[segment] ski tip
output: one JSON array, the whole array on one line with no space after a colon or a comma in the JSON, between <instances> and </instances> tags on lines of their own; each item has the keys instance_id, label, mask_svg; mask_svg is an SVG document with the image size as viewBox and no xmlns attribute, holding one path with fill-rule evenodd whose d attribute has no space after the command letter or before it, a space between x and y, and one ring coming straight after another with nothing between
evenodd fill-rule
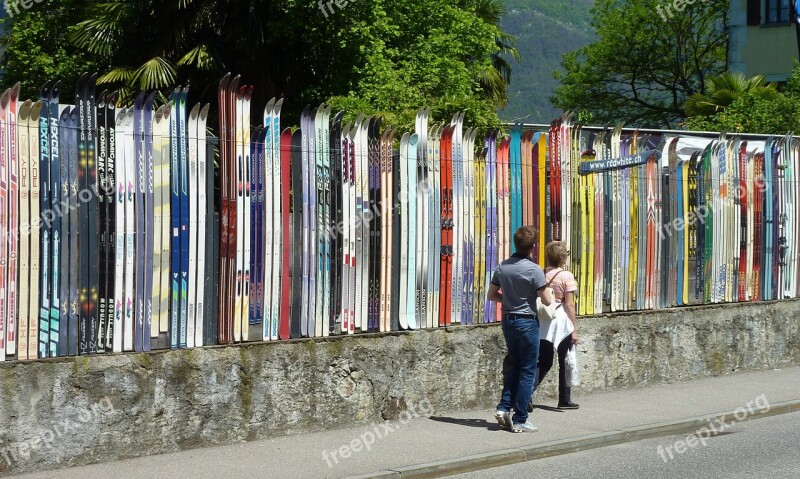
<instances>
[{"instance_id":1,"label":"ski tip","mask_svg":"<svg viewBox=\"0 0 800 479\"><path fill-rule=\"evenodd\" d=\"M35 120L39 118L41 111L44 106L44 102L40 100L33 103L29 117L31 120ZM66 112L69 109L65 109ZM63 117L63 112L62 115Z\"/></svg>"},{"instance_id":2,"label":"ski tip","mask_svg":"<svg viewBox=\"0 0 800 479\"><path fill-rule=\"evenodd\" d=\"M197 102L191 110L189 116L190 120L195 120L198 118L201 106L201 104Z\"/></svg>"},{"instance_id":3,"label":"ski tip","mask_svg":"<svg viewBox=\"0 0 800 479\"><path fill-rule=\"evenodd\" d=\"M12 86L11 91L11 99L12 101L16 101L19 96L20 91L21 87L21 84L22 83L18 82Z\"/></svg>"},{"instance_id":4,"label":"ski tip","mask_svg":"<svg viewBox=\"0 0 800 479\"><path fill-rule=\"evenodd\" d=\"M113 91L110 95L108 102L108 107L113 110L116 109L119 96L119 92L117 91Z\"/></svg>"},{"instance_id":5,"label":"ski tip","mask_svg":"<svg viewBox=\"0 0 800 479\"><path fill-rule=\"evenodd\" d=\"M106 103L106 96L108 95L108 91L107 90L103 90L98 97L98 102L97 107L100 108L104 108Z\"/></svg>"},{"instance_id":6,"label":"ski tip","mask_svg":"<svg viewBox=\"0 0 800 479\"><path fill-rule=\"evenodd\" d=\"M6 89L0 97L0 105L3 109L7 108L11 94L11 89Z\"/></svg>"},{"instance_id":7,"label":"ski tip","mask_svg":"<svg viewBox=\"0 0 800 479\"><path fill-rule=\"evenodd\" d=\"M29 117L32 106L32 100L25 100L21 106L18 115L18 121L26 121Z\"/></svg>"},{"instance_id":8,"label":"ski tip","mask_svg":"<svg viewBox=\"0 0 800 479\"><path fill-rule=\"evenodd\" d=\"M146 97L147 93L145 91L141 91L137 96L134 103L134 107L137 109L141 109L143 107Z\"/></svg>"},{"instance_id":9,"label":"ski tip","mask_svg":"<svg viewBox=\"0 0 800 479\"><path fill-rule=\"evenodd\" d=\"M267 121L271 121L267 118L271 118L273 111L275 103L275 98L271 98L267 103L267 104L264 109L265 126Z\"/></svg>"},{"instance_id":10,"label":"ski tip","mask_svg":"<svg viewBox=\"0 0 800 479\"><path fill-rule=\"evenodd\" d=\"M156 97L159 93L159 91L157 90L153 90L147 97L145 101L145 105L148 109L152 109L153 106L155 102Z\"/></svg>"},{"instance_id":11,"label":"ski tip","mask_svg":"<svg viewBox=\"0 0 800 479\"><path fill-rule=\"evenodd\" d=\"M210 109L210 103L206 103L202 108L199 116L201 120L201 121L205 121L207 119Z\"/></svg>"},{"instance_id":12,"label":"ski tip","mask_svg":"<svg viewBox=\"0 0 800 479\"><path fill-rule=\"evenodd\" d=\"M240 75L236 75L228 85L231 90L235 91L238 87L240 83L241 79L241 75L239 74Z\"/></svg>"},{"instance_id":13,"label":"ski tip","mask_svg":"<svg viewBox=\"0 0 800 479\"><path fill-rule=\"evenodd\" d=\"M273 115L275 115L276 116L280 114L281 109L284 102L284 98L279 98L275 103L273 109Z\"/></svg>"},{"instance_id":14,"label":"ski tip","mask_svg":"<svg viewBox=\"0 0 800 479\"><path fill-rule=\"evenodd\" d=\"M40 99L49 97L50 91L53 85L53 81L51 80L47 80L40 90Z\"/></svg>"}]
</instances>

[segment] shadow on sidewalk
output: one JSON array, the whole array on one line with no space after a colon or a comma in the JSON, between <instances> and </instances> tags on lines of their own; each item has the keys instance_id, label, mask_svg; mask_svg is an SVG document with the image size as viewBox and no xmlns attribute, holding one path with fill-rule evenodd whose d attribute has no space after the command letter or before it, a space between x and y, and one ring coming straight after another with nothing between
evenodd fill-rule
<instances>
[{"instance_id":1,"label":"shadow on sidewalk","mask_svg":"<svg viewBox=\"0 0 800 479\"><path fill-rule=\"evenodd\" d=\"M432 416L428 418L434 421L445 423L478 428L484 428L491 431L505 431L496 423L487 421L483 419L466 419L438 416Z\"/></svg>"},{"instance_id":2,"label":"shadow on sidewalk","mask_svg":"<svg viewBox=\"0 0 800 479\"><path fill-rule=\"evenodd\" d=\"M539 409L547 411L560 413L564 413L565 411L556 407L548 406L541 404L534 404L533 407L535 409Z\"/></svg>"}]
</instances>

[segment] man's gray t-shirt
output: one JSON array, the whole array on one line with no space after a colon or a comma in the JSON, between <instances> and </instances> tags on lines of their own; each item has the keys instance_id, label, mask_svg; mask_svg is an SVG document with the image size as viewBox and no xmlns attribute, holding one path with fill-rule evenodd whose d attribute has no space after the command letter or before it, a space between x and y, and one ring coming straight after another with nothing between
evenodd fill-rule
<instances>
[{"instance_id":1,"label":"man's gray t-shirt","mask_svg":"<svg viewBox=\"0 0 800 479\"><path fill-rule=\"evenodd\" d=\"M513 314L534 315L536 311L536 301L538 290L546 286L546 279L542 268L527 257L519 255L514 255L497 266L491 280L494 285L499 286L503 296L502 314Z\"/></svg>"}]
</instances>

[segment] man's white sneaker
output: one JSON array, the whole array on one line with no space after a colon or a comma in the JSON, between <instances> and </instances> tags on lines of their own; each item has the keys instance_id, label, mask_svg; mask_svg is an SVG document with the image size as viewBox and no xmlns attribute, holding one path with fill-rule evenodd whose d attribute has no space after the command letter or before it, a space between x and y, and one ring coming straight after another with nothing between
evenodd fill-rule
<instances>
[{"instance_id":1,"label":"man's white sneaker","mask_svg":"<svg viewBox=\"0 0 800 479\"><path fill-rule=\"evenodd\" d=\"M516 433L529 432L536 432L539 428L527 421L523 424L519 423L514 423L512 427L512 431Z\"/></svg>"},{"instance_id":2,"label":"man's white sneaker","mask_svg":"<svg viewBox=\"0 0 800 479\"><path fill-rule=\"evenodd\" d=\"M512 429L512 419L510 411L505 411L497 410L495 414L495 418L500 426L506 429Z\"/></svg>"}]
</instances>

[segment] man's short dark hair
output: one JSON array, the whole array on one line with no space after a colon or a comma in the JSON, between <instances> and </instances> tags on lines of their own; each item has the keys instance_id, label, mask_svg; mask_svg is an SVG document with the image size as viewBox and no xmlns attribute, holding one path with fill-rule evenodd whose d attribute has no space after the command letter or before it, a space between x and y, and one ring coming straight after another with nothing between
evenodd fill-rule
<instances>
[{"instance_id":1,"label":"man's short dark hair","mask_svg":"<svg viewBox=\"0 0 800 479\"><path fill-rule=\"evenodd\" d=\"M529 255L534 247L538 234L537 228L529 225L528 226L524 226L518 229L514 235L514 244L516 253L520 254Z\"/></svg>"}]
</instances>

